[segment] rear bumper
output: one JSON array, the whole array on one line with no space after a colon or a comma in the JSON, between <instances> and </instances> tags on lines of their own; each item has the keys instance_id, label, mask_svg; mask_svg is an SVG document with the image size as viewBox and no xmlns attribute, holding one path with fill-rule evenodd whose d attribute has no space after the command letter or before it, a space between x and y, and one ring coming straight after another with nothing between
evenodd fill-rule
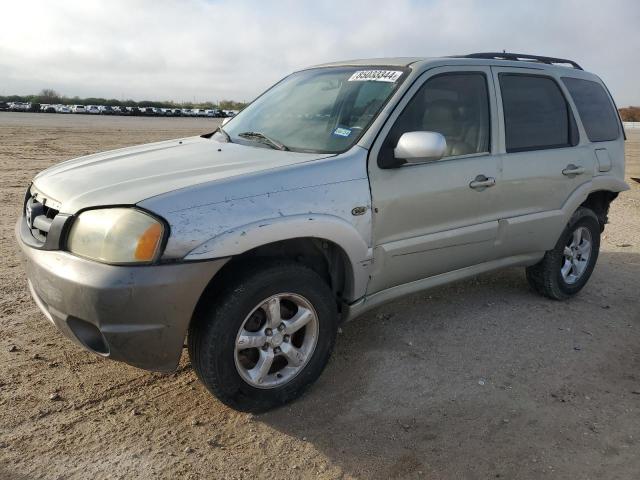
<instances>
[{"instance_id":1,"label":"rear bumper","mask_svg":"<svg viewBox=\"0 0 640 480\"><path fill-rule=\"evenodd\" d=\"M65 336L94 353L144 369L158 371L170 371L177 368L189 323L200 296L209 282L228 259L149 266L112 266L80 258L66 252L41 250L27 246L21 238L21 225L25 219L19 219L15 229L18 242L26 259L26 270L30 292L42 312Z\"/></svg>"}]
</instances>

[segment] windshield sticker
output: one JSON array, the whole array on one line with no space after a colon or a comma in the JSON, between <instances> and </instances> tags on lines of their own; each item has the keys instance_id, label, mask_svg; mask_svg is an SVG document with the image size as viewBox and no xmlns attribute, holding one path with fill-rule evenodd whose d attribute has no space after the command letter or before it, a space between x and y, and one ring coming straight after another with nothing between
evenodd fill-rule
<instances>
[{"instance_id":1,"label":"windshield sticker","mask_svg":"<svg viewBox=\"0 0 640 480\"><path fill-rule=\"evenodd\" d=\"M361 70L353 73L353 74L348 81L370 81L389 82L393 83L397 81L403 73L402 71L380 70Z\"/></svg>"},{"instance_id":2,"label":"windshield sticker","mask_svg":"<svg viewBox=\"0 0 640 480\"><path fill-rule=\"evenodd\" d=\"M339 127L333 131L333 136L348 137L352 132L352 130L347 128Z\"/></svg>"}]
</instances>

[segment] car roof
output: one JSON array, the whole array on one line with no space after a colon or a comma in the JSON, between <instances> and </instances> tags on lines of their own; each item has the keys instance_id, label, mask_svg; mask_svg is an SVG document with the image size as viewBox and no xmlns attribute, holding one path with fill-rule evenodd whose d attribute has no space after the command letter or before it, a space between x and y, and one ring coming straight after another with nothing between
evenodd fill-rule
<instances>
[{"instance_id":1,"label":"car roof","mask_svg":"<svg viewBox=\"0 0 640 480\"><path fill-rule=\"evenodd\" d=\"M478 56L483 54L475 54L468 56L417 57L400 57L356 59L319 64L308 68L351 66L384 67L409 67L413 70L420 71L429 67L447 65L465 65L513 67L560 71L564 73L575 72L580 77L588 77L593 76L568 59L562 62L548 63L536 60L536 58L548 60L564 60L550 57L540 57L533 55L523 55L518 59L492 58L487 57ZM504 54L509 57L519 54ZM576 66L569 66L572 62Z\"/></svg>"}]
</instances>

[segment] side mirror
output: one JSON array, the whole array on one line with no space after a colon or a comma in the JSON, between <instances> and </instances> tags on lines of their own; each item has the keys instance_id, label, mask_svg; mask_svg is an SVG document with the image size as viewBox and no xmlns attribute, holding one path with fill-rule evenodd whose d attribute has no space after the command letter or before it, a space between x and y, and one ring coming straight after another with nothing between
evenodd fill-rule
<instances>
[{"instance_id":1,"label":"side mirror","mask_svg":"<svg viewBox=\"0 0 640 480\"><path fill-rule=\"evenodd\" d=\"M416 131L402 134L394 151L395 159L404 160L408 163L419 163L438 160L442 158L446 152L447 145L445 137L441 134L436 132Z\"/></svg>"},{"instance_id":2,"label":"side mirror","mask_svg":"<svg viewBox=\"0 0 640 480\"><path fill-rule=\"evenodd\" d=\"M221 126L224 126L225 125L230 121L231 117L225 117L222 121Z\"/></svg>"}]
</instances>

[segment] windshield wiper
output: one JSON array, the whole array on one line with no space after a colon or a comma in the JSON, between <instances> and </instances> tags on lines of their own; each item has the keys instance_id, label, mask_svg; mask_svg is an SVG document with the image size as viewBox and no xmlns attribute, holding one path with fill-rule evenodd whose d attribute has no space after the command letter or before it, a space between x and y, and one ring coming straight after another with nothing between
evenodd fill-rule
<instances>
[{"instance_id":1,"label":"windshield wiper","mask_svg":"<svg viewBox=\"0 0 640 480\"><path fill-rule=\"evenodd\" d=\"M267 136L262 133L258 132L253 132L249 131L247 132L243 132L237 135L240 137L252 140L256 140L271 146L273 148L278 150L287 151L290 149L287 146L278 141Z\"/></svg>"},{"instance_id":2,"label":"windshield wiper","mask_svg":"<svg viewBox=\"0 0 640 480\"><path fill-rule=\"evenodd\" d=\"M210 133L205 134L201 135L202 138L206 138L209 139L216 133L220 132L224 137L227 143L233 143L231 138L229 134L221 127L218 127L217 129Z\"/></svg>"}]
</instances>

